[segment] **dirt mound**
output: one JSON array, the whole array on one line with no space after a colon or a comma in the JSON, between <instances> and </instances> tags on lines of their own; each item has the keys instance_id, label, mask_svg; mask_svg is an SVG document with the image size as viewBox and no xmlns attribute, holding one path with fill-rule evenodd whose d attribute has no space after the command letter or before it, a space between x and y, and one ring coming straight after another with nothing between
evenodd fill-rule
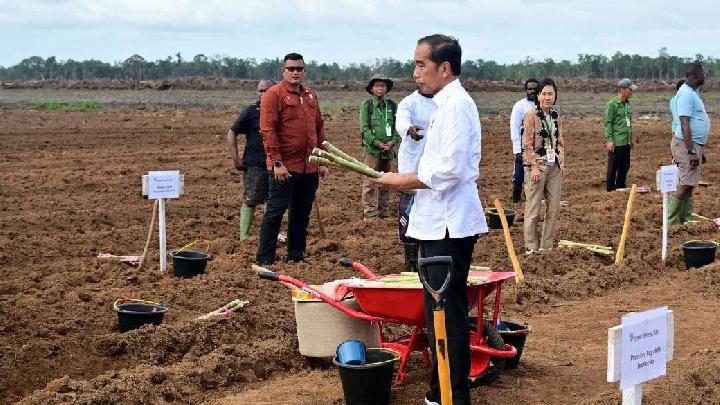
<instances>
[{"instance_id":1,"label":"dirt mound","mask_svg":"<svg viewBox=\"0 0 720 405\"><path fill-rule=\"evenodd\" d=\"M96 111L68 112L5 109L0 116L3 132L0 136L0 261L0 401L32 403L117 403L196 403L257 386L257 382L282 370L298 370L303 360L297 351L292 303L286 288L257 278L250 270L258 240L235 241L243 179L229 162L224 134L237 112L232 108L190 110L155 107L140 110L104 108ZM581 249L559 249L520 257L527 282L503 285L503 312L533 321L561 301L583 307L599 296L644 286L655 278L688 285L698 295L714 299L720 276L716 265L685 272L679 245L686 240L717 238L717 228L709 222L675 227L671 230L668 266L659 266L659 232L661 200L656 192L637 197L625 260L621 264ZM403 256L397 240L395 219L362 221L361 179L353 173L334 171L317 192L327 238L320 239L314 217L309 229L307 264L285 265L280 262L272 269L313 284L359 275L336 263L343 256L362 262L379 275L403 271ZM605 156L600 119L568 119L568 174L563 183L563 198L569 204L561 210L559 238L617 247L628 194L603 191ZM142 250L153 204L140 196L140 177L149 170L178 169L185 175L185 196L167 203L168 245L174 249L196 239L208 239L213 257L206 274L185 281L159 271L155 246L144 270L96 258L98 253L135 254ZM539 345L540 335L533 335L525 368L504 376L499 385L476 392L493 399L528 400L538 382L561 367L574 377L562 391L543 390L547 402L567 402L569 391L592 387L591 394L601 393L592 370L571 368L583 363L571 353L553 358L557 346ZM512 163L506 116L483 117L483 157L479 187L486 207L498 196L508 201ZM637 124L644 143L635 151L631 176L636 183L654 185L654 170L667 159L669 121L660 119ZM171 308L162 325L118 334L112 303L119 295L157 301ZM476 244L473 262L500 271L512 270L501 231L493 230ZM356 156L362 155L356 134L356 112L332 112L326 129L334 144ZM250 306L231 319L201 322L195 318L237 298L251 301ZM412 403L424 390L425 378L419 357L408 385L397 391L398 403ZM702 214L720 213L720 200L712 186L695 191L695 209ZM517 224L510 228L516 251L523 252L522 205L505 204L518 210ZM720 175L720 156L711 148L703 175L710 180ZM586 349L597 353L598 342L589 342ZM585 322L585 313L567 321ZM257 210L255 233L263 210ZM550 352L539 361L537 352ZM287 253L281 245L279 260Z\"/></svg>"}]
</instances>

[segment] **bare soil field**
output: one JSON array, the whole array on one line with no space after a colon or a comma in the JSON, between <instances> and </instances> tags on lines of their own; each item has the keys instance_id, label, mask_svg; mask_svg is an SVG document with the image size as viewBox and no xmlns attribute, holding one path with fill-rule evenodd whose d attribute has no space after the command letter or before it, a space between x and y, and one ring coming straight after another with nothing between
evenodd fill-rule
<instances>
[{"instance_id":1,"label":"bare soil field","mask_svg":"<svg viewBox=\"0 0 720 405\"><path fill-rule=\"evenodd\" d=\"M250 101L253 93L194 91L192 103L152 98L137 104L138 92L93 91L104 100L102 108L86 111L37 111L32 101L89 99L65 90L7 90L0 92L0 364L0 402L28 404L146 404L150 403L207 404L342 404L343 395L336 369L308 369L298 351L292 302L285 287L259 280L250 269L258 243L254 237L241 243L235 239L242 193L242 176L231 166L224 135L237 113L237 100ZM709 221L671 228L668 266L660 266L661 195L655 191L637 196L625 259L621 265L587 251L558 249L520 258L526 283L505 283L501 315L533 326L519 369L504 372L492 386L472 389L475 404L595 404L620 403L617 385L605 383L607 328L617 324L624 313L668 305L675 311L675 359L669 364L668 376L645 385L646 404L720 404L720 355L717 325L720 320L720 263L686 271L680 245L690 239L720 239L718 228ZM568 155L559 238L618 247L628 193L605 193L605 155L600 112L609 95L575 93L562 95L559 111L570 111L565 127ZM315 284L356 275L336 263L340 257L351 257L383 275L404 270L394 220L362 221L359 175L334 170L318 191L327 239L321 239L314 219L309 226L308 259L311 265L279 265L281 272ZM185 176L185 196L167 203L168 246L176 248L196 239L207 239L213 256L205 275L183 280L159 271L157 246L152 246L149 265L144 270L96 258L98 253L135 254L142 252L153 204L141 197L140 176L151 170L180 170ZM479 102L483 128L483 156L478 184L485 207L497 197L522 214L523 206L509 203L512 156L507 126L508 112L518 93L473 94ZM634 151L629 181L655 188L655 170L670 161L670 119L664 115L667 93L637 94L638 104L658 111L635 122L641 145ZM318 95L329 102L325 116L328 139L347 152L360 156L356 111L363 94L328 91ZM112 304L119 295L156 301L171 308L162 324L119 334ZM702 178L713 185L696 190L695 211L711 219L720 216L720 159L717 115L714 122ZM411 360L407 384L393 388L393 404L421 404L429 375L418 355ZM475 247L474 262L501 271L511 271L501 231L492 230ZM236 298L250 301L250 305L232 318L200 321L195 318ZM523 251L521 222L510 228L516 251ZM717 111L718 93L707 93L709 111Z\"/></svg>"}]
</instances>

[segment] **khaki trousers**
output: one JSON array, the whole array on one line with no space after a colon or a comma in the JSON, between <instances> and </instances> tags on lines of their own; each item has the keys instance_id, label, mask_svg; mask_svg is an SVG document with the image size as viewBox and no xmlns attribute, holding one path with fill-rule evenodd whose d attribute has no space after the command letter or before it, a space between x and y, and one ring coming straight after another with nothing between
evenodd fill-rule
<instances>
[{"instance_id":1,"label":"khaki trousers","mask_svg":"<svg viewBox=\"0 0 720 405\"><path fill-rule=\"evenodd\" d=\"M524 189L526 198L524 224L524 236L526 249L548 249L553 247L560 210L562 176L560 166L556 165L540 172L540 178L538 182L532 181L531 168L526 167ZM544 198L546 206L542 229L539 224Z\"/></svg>"},{"instance_id":2,"label":"khaki trousers","mask_svg":"<svg viewBox=\"0 0 720 405\"><path fill-rule=\"evenodd\" d=\"M385 217L389 217L389 198L390 194L388 190L384 190L379 188L366 177L364 176L362 190L362 199L365 218ZM366 153L364 157L364 163L370 167L377 171L388 172L392 172L392 160L379 158Z\"/></svg>"}]
</instances>

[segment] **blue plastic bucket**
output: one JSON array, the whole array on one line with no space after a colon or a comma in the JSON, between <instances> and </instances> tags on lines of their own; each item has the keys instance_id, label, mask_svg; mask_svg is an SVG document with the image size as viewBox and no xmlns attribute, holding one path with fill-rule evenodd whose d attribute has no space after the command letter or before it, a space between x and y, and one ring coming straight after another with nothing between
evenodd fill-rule
<instances>
[{"instance_id":1,"label":"blue plastic bucket","mask_svg":"<svg viewBox=\"0 0 720 405\"><path fill-rule=\"evenodd\" d=\"M346 365L361 365L365 364L366 350L366 346L362 341L356 340L347 340L338 345L336 352L336 356L339 363Z\"/></svg>"}]
</instances>

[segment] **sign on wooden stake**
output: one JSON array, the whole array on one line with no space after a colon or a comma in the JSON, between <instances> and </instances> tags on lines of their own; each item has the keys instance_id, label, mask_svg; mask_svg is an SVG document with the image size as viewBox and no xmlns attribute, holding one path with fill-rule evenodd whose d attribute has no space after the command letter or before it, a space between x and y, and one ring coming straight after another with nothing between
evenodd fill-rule
<instances>
[{"instance_id":1,"label":"sign on wooden stake","mask_svg":"<svg viewBox=\"0 0 720 405\"><path fill-rule=\"evenodd\" d=\"M142 193L146 198L158 200L159 206L158 220L159 228L160 271L165 271L167 267L167 261L165 207L165 200L169 198L179 198L183 191L184 181L184 176L178 171L151 171L146 175L142 176Z\"/></svg>"},{"instance_id":2,"label":"sign on wooden stake","mask_svg":"<svg viewBox=\"0 0 720 405\"><path fill-rule=\"evenodd\" d=\"M666 363L673 359L674 345L674 313L666 307L661 307L656 309L625 315L622 320L622 324L608 329L608 361L607 378L608 382L615 382L620 381L620 388L623 394L623 405L640 405L642 401L642 383L666 374Z\"/></svg>"}]
</instances>

